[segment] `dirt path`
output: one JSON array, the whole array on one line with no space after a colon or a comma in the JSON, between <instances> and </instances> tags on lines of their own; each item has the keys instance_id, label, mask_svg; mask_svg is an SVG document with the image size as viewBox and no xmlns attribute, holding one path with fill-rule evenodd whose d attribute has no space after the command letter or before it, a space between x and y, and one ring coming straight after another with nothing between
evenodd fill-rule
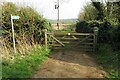
<instances>
[{"instance_id":1,"label":"dirt path","mask_svg":"<svg viewBox=\"0 0 120 80\"><path fill-rule=\"evenodd\" d=\"M34 75L34 78L103 78L105 74L105 72L97 68L97 64L93 61L95 60L89 56L84 52L81 51L77 49L68 49L70 50L64 49L55 49L53 54L49 57L41 67L39 71Z\"/></svg>"}]
</instances>

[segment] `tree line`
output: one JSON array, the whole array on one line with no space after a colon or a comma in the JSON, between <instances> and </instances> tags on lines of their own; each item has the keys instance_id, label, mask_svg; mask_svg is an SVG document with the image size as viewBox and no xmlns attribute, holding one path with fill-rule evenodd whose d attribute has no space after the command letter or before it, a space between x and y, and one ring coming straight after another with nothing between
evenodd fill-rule
<instances>
[{"instance_id":1,"label":"tree line","mask_svg":"<svg viewBox=\"0 0 120 80\"><path fill-rule=\"evenodd\" d=\"M119 50L120 48L120 44L119 46L120 42L120 14L119 16L120 12L120 2L112 2L106 1L105 3L101 1L102 2L94 2L88 3L85 5L83 10L81 11L83 12L80 12L77 25L76 26L76 31L79 32L91 32L93 31L93 27L97 27L99 28L98 37L98 43L106 43L111 44L113 45L115 49Z\"/></svg>"}]
</instances>

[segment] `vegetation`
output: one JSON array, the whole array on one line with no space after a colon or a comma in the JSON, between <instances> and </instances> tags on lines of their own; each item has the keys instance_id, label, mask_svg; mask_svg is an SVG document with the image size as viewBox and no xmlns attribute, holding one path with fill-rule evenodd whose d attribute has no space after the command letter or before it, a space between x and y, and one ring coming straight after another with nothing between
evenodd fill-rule
<instances>
[{"instance_id":1,"label":"vegetation","mask_svg":"<svg viewBox=\"0 0 120 80\"><path fill-rule=\"evenodd\" d=\"M79 22L84 21L95 20L97 17L97 13L96 15L97 10L95 8L91 3L87 3L84 7L85 8L81 11L83 12L80 12L78 19Z\"/></svg>"},{"instance_id":2,"label":"vegetation","mask_svg":"<svg viewBox=\"0 0 120 80\"><path fill-rule=\"evenodd\" d=\"M3 74L3 78L28 78L32 77L35 72L49 55L50 54L50 50L49 49L46 51L43 45L44 43L44 30L46 29L51 32L51 24L45 19L30 7L18 7L14 4L10 3L4 3L3 5L0 5L0 7L2 6L2 12L0 9L0 13L2 13L2 27L0 31L0 37L2 33L2 39L0 39L0 50L3 61L2 62ZM118 70L120 70L118 66L120 66L118 63L119 61L118 59L120 51L120 14L120 2L113 2L115 3L106 2L105 4L102 2L93 2L84 6L83 12L81 12L78 19L78 23L76 25L76 32L87 32L92 33L95 26L99 28L98 37L98 43L95 54L98 62L104 70L108 72L108 76L105 77L110 78L120 78L118 75L120 71ZM17 53L14 53L12 39L12 34L10 18L11 20L11 14L20 16L20 20L14 20L15 37ZM76 23L76 19L72 19L74 20L64 20L60 22L64 24L72 23ZM66 32L70 32L74 31L74 25L73 25L68 29L62 30ZM52 23L56 23L54 20L50 22ZM1 21L1 17L0 15L0 19Z\"/></svg>"},{"instance_id":3,"label":"vegetation","mask_svg":"<svg viewBox=\"0 0 120 80\"><path fill-rule=\"evenodd\" d=\"M38 43L43 42L44 33L43 30L46 29L50 30L50 26L48 22L44 18L31 8L29 7L18 7L14 4L10 3L4 3L2 7L3 8L2 13L2 28L4 32L3 33L4 38L7 40L6 42L10 42L9 41L12 42L11 24L10 17L11 19L11 13L12 15L16 15L20 16L20 20L14 20L14 24L15 34L16 39L23 39L27 38L30 41L32 38L36 44L36 42Z\"/></svg>"},{"instance_id":4,"label":"vegetation","mask_svg":"<svg viewBox=\"0 0 120 80\"><path fill-rule=\"evenodd\" d=\"M116 47L119 51L120 47L118 44L120 41L119 39L120 35L119 31L120 31L119 29L120 25L119 16L118 14L120 11L119 12L120 8L120 2L113 2L115 3L106 2L106 4L104 4L101 2L102 3L98 2L95 2L87 4L87 6L85 6L85 8L82 14L79 15L85 18L82 18L82 21L80 16L78 20L79 20L79 21L76 26L76 31L79 32L91 32L93 31L93 27L98 27L99 29L98 38L98 42L101 43L107 43L111 44L115 46L116 44ZM96 10L97 10L97 12L93 18L91 17ZM82 15L83 13L87 15ZM93 7L88 7L88 6L92 6ZM118 17L116 17L117 15Z\"/></svg>"},{"instance_id":5,"label":"vegetation","mask_svg":"<svg viewBox=\"0 0 120 80\"><path fill-rule=\"evenodd\" d=\"M32 8L28 7L17 7L15 4L11 3L4 3L0 6L2 6L2 24L1 28L0 33L2 33L2 39L0 39L0 50L2 58L2 69L3 67L2 73L2 77L5 78L28 78L32 77L36 70L38 70L39 67L45 59L49 56L50 52L50 50L45 50L43 45L44 43L44 29L46 29L49 31L51 30L49 22L40 15L35 11ZM16 53L14 52L12 38L11 21L10 23L11 18L11 14L14 15L20 16L20 19L18 20L14 20L15 37L16 47Z\"/></svg>"},{"instance_id":6,"label":"vegetation","mask_svg":"<svg viewBox=\"0 0 120 80\"><path fill-rule=\"evenodd\" d=\"M119 66L118 68L119 65L120 67L118 57L119 52L113 50L111 46L112 45L106 44L100 44L99 43L98 48L95 53L96 55L95 56L97 60L97 62L101 65L100 68L107 72L108 72L106 77L109 78L119 78L119 68L118 70Z\"/></svg>"},{"instance_id":7,"label":"vegetation","mask_svg":"<svg viewBox=\"0 0 120 80\"><path fill-rule=\"evenodd\" d=\"M118 15L120 12L120 2L107 2L110 0L106 0L106 3L101 2L97 2L87 3L84 7L83 11L80 13L78 18L79 22L82 21L97 20L103 21L106 20L108 21L113 25L117 24L116 25L120 22L119 18L120 20L120 16Z\"/></svg>"},{"instance_id":8,"label":"vegetation","mask_svg":"<svg viewBox=\"0 0 120 80\"><path fill-rule=\"evenodd\" d=\"M118 73L119 72L120 72L118 68L118 65L117 65L119 61L118 60L120 47L119 43L120 45L120 15L119 17L120 11L120 2L107 2L107 0L106 1L105 5L103 2L94 2L90 3L85 6L84 7L82 14L81 12L78 19L78 23L76 25L76 32L88 32L92 33L94 27L98 27L99 28L98 35L98 44L96 52L97 59L100 64L101 62L101 65L103 68L104 69L111 75L107 76L109 78L119 78Z\"/></svg>"},{"instance_id":9,"label":"vegetation","mask_svg":"<svg viewBox=\"0 0 120 80\"><path fill-rule=\"evenodd\" d=\"M60 24L75 24L77 20L78 19L61 19L60 22ZM51 24L56 24L57 22L57 20L49 20Z\"/></svg>"},{"instance_id":10,"label":"vegetation","mask_svg":"<svg viewBox=\"0 0 120 80\"><path fill-rule=\"evenodd\" d=\"M72 25L65 26L68 27L66 29L62 29L61 32L75 32L76 24L72 24Z\"/></svg>"},{"instance_id":11,"label":"vegetation","mask_svg":"<svg viewBox=\"0 0 120 80\"><path fill-rule=\"evenodd\" d=\"M14 56L14 62L13 60L11 61L4 59L3 58L2 67L3 67L2 70L2 75L3 79L6 78L31 78L39 68L40 66L49 55L50 54L50 50L47 50L46 52L45 48L38 46L34 47L29 53L28 51L28 55L24 57L22 57L19 55L18 54L15 58Z\"/></svg>"}]
</instances>

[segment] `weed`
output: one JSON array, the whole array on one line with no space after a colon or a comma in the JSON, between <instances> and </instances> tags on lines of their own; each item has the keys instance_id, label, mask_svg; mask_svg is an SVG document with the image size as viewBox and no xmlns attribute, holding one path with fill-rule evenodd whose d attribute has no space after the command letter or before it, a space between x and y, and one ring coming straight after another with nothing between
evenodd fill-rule
<instances>
[{"instance_id":1,"label":"weed","mask_svg":"<svg viewBox=\"0 0 120 80\"><path fill-rule=\"evenodd\" d=\"M101 66L101 68L105 70L108 74L106 77L109 78L119 78L118 73L118 52L113 51L112 47L110 45L106 44L100 44L97 46L99 46L97 50L96 51L96 57L98 62Z\"/></svg>"}]
</instances>

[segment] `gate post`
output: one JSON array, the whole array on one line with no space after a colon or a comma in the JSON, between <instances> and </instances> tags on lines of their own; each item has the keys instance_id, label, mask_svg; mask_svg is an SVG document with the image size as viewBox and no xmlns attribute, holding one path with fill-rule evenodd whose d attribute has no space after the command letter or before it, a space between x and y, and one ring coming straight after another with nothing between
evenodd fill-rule
<instances>
[{"instance_id":1,"label":"gate post","mask_svg":"<svg viewBox=\"0 0 120 80\"><path fill-rule=\"evenodd\" d=\"M46 28L44 33L45 37L45 49L47 52L47 30Z\"/></svg>"},{"instance_id":2,"label":"gate post","mask_svg":"<svg viewBox=\"0 0 120 80\"><path fill-rule=\"evenodd\" d=\"M94 27L94 52L96 47L97 42L98 30L99 30L98 27Z\"/></svg>"}]
</instances>

